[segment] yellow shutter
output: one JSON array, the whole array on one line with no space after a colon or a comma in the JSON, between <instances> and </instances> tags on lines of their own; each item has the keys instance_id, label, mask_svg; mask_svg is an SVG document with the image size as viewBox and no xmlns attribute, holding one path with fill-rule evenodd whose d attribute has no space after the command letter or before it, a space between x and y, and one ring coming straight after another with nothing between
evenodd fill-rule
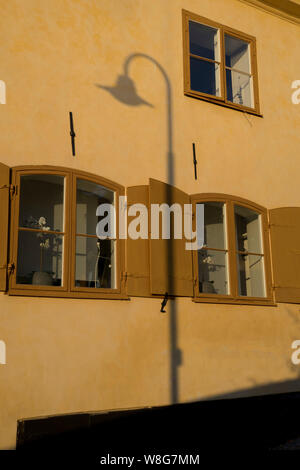
<instances>
[{"instance_id":1,"label":"yellow shutter","mask_svg":"<svg viewBox=\"0 0 300 470\"><path fill-rule=\"evenodd\" d=\"M300 208L296 207L284 207L270 210L269 213L271 244L275 297L276 302L296 303L300 303Z\"/></svg>"},{"instance_id":2,"label":"yellow shutter","mask_svg":"<svg viewBox=\"0 0 300 470\"><path fill-rule=\"evenodd\" d=\"M128 237L126 245L126 261L127 283L127 291L128 295L135 296L150 297L150 292L149 260L149 239L141 239L133 240ZM127 188L127 208L136 203L143 204L148 208L149 204L149 186L135 186ZM135 217L128 217L128 227L130 223Z\"/></svg>"},{"instance_id":3,"label":"yellow shutter","mask_svg":"<svg viewBox=\"0 0 300 470\"><path fill-rule=\"evenodd\" d=\"M7 287L7 273L8 251L8 234L9 212L9 195L10 173L9 167L1 163L0 162L0 291L5 291Z\"/></svg>"},{"instance_id":4,"label":"yellow shutter","mask_svg":"<svg viewBox=\"0 0 300 470\"><path fill-rule=\"evenodd\" d=\"M190 204L190 196L174 187L150 178L150 208L152 204L167 204L170 206L175 203L180 204L182 211L182 239L174 239L172 235L170 240L162 239L161 224L160 225L160 235L159 239L150 239L150 288L152 294L165 294L167 291L169 295L184 296L193 296L192 251L186 250L185 243L183 222L184 220L184 204ZM174 226L174 218L171 227ZM153 226L153 219L151 223Z\"/></svg>"}]
</instances>

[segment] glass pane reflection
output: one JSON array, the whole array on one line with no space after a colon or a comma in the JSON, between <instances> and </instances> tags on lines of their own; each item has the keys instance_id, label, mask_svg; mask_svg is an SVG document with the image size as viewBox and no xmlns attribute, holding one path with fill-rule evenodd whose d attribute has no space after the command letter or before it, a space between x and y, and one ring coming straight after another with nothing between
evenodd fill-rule
<instances>
[{"instance_id":1,"label":"glass pane reflection","mask_svg":"<svg viewBox=\"0 0 300 470\"><path fill-rule=\"evenodd\" d=\"M226 295L229 293L228 270L227 252L203 249L198 251L198 264L199 292L202 293L221 294Z\"/></svg>"},{"instance_id":2,"label":"glass pane reflection","mask_svg":"<svg viewBox=\"0 0 300 470\"><path fill-rule=\"evenodd\" d=\"M19 230L18 241L17 271L16 278L17 284L24 284L62 286L63 241L63 235L50 234L46 232L36 232Z\"/></svg>"},{"instance_id":3,"label":"glass pane reflection","mask_svg":"<svg viewBox=\"0 0 300 470\"><path fill-rule=\"evenodd\" d=\"M27 175L21 176L20 185L20 199L19 222L19 226L29 228L42 229L47 226L51 230L60 232L64 231L63 222L64 187L64 177L56 175L36 174L38 175Z\"/></svg>"},{"instance_id":4,"label":"glass pane reflection","mask_svg":"<svg viewBox=\"0 0 300 470\"><path fill-rule=\"evenodd\" d=\"M240 251L247 251L249 252L263 254L263 251L261 235L261 216L256 212L248 208L236 205L234 206L235 217L236 235L237 249Z\"/></svg>"},{"instance_id":5,"label":"glass pane reflection","mask_svg":"<svg viewBox=\"0 0 300 470\"><path fill-rule=\"evenodd\" d=\"M231 36L226 34L225 37L225 46L226 62L226 66L247 73L251 74L250 63L250 47L249 43L237 38Z\"/></svg>"},{"instance_id":6,"label":"glass pane reflection","mask_svg":"<svg viewBox=\"0 0 300 470\"><path fill-rule=\"evenodd\" d=\"M265 297L266 295L265 289L264 272L264 257L257 255L243 255L239 254L237 257L238 270L239 290L239 295L243 296L260 297Z\"/></svg>"},{"instance_id":7,"label":"glass pane reflection","mask_svg":"<svg viewBox=\"0 0 300 470\"><path fill-rule=\"evenodd\" d=\"M204 205L204 245L210 248L226 249L225 222L225 204L221 202L206 202L200 204Z\"/></svg>"},{"instance_id":8,"label":"glass pane reflection","mask_svg":"<svg viewBox=\"0 0 300 470\"><path fill-rule=\"evenodd\" d=\"M248 75L242 74L238 72L226 69L226 74L227 100L240 105L246 106L250 108L254 108L253 99L253 84L252 77Z\"/></svg>"},{"instance_id":9,"label":"glass pane reflection","mask_svg":"<svg viewBox=\"0 0 300 470\"><path fill-rule=\"evenodd\" d=\"M98 184L82 179L77 179L77 192L76 215L76 233L94 235L96 235L96 227L101 217L96 216L96 210L100 204L109 204L114 205L114 199L115 193L112 191ZM115 220L111 220L111 224L113 224Z\"/></svg>"},{"instance_id":10,"label":"glass pane reflection","mask_svg":"<svg viewBox=\"0 0 300 470\"><path fill-rule=\"evenodd\" d=\"M75 287L101 288L116 288L115 273L115 269L116 251L115 253L116 243L112 240L99 240L93 237L76 236L76 260Z\"/></svg>"},{"instance_id":11,"label":"glass pane reflection","mask_svg":"<svg viewBox=\"0 0 300 470\"><path fill-rule=\"evenodd\" d=\"M215 96L220 96L221 92L220 87L220 67L218 64L190 57L190 72L191 90L193 90Z\"/></svg>"},{"instance_id":12,"label":"glass pane reflection","mask_svg":"<svg viewBox=\"0 0 300 470\"><path fill-rule=\"evenodd\" d=\"M190 21L189 22L190 51L190 53L206 58L218 61L220 60L219 47L219 33L217 29L196 22Z\"/></svg>"}]
</instances>

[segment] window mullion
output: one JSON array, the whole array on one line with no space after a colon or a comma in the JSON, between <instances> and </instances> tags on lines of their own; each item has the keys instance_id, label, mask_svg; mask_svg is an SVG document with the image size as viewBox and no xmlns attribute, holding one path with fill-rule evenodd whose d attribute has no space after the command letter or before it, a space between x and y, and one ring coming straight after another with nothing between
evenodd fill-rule
<instances>
[{"instance_id":1,"label":"window mullion","mask_svg":"<svg viewBox=\"0 0 300 470\"><path fill-rule=\"evenodd\" d=\"M221 80L221 91L222 89L221 96L224 101L228 100L227 99L226 86L226 75L225 62L226 64L225 55L225 37L224 28L222 27L221 26L219 30L220 34L220 68L221 68L220 72Z\"/></svg>"},{"instance_id":2,"label":"window mullion","mask_svg":"<svg viewBox=\"0 0 300 470\"><path fill-rule=\"evenodd\" d=\"M235 299L238 295L238 279L236 261L236 244L234 216L234 206L232 201L228 201L227 204L228 209L227 218L228 229L227 233L228 239L228 254L229 270L231 286L231 294Z\"/></svg>"}]
</instances>

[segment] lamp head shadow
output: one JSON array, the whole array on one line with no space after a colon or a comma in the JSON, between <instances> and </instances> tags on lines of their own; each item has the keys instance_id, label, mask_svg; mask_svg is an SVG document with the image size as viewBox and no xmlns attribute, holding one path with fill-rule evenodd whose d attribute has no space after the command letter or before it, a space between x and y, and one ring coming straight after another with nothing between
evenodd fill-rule
<instances>
[{"instance_id":1,"label":"lamp head shadow","mask_svg":"<svg viewBox=\"0 0 300 470\"><path fill-rule=\"evenodd\" d=\"M137 93L135 85L131 78L126 75L119 75L117 79L116 84L112 87L96 84L97 87L105 90L112 94L112 96L121 102L127 105L134 106L145 105L153 107L153 105L140 97Z\"/></svg>"}]
</instances>

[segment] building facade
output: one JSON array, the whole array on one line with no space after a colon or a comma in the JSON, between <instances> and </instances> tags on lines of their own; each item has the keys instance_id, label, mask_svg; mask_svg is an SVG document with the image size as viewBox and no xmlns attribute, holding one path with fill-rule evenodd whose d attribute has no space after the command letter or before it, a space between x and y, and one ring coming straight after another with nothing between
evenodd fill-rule
<instances>
[{"instance_id":1,"label":"building facade","mask_svg":"<svg viewBox=\"0 0 300 470\"><path fill-rule=\"evenodd\" d=\"M299 155L300 151L300 1L211 0L59 0L0 1L1 18L0 79L0 234L1 238L0 259L0 449L15 448L17 419L68 413L166 405L242 393L251 396L268 385L270 392L300 390L300 366L294 358L300 335L300 263L298 242L300 233ZM204 222L204 245L198 250L186 250L186 238L167 240L153 237L151 206L176 203L195 232L197 221ZM105 226L101 203L116 209L114 228L103 241L96 234L96 224ZM124 237L124 220L140 238ZM137 211L135 204L143 204L149 215Z\"/></svg>"}]
</instances>

